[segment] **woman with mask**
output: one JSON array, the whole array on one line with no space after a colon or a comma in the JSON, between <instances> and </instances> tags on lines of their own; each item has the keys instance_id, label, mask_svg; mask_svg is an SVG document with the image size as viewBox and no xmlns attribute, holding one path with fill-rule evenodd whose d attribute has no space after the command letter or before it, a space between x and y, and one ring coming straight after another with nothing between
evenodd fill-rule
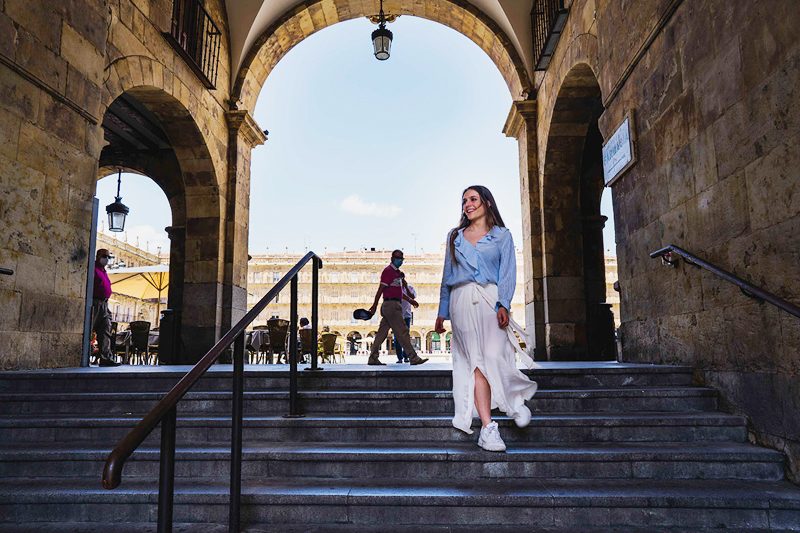
<instances>
[{"instance_id":1,"label":"woman with mask","mask_svg":"<svg viewBox=\"0 0 800 533\"><path fill-rule=\"evenodd\" d=\"M531 413L525 402L535 394L538 386L517 368L515 354L519 353L533 367L533 361L521 349L509 325L520 329L508 316L516 282L516 255L511 232L505 227L490 190L482 186L471 186L463 192L460 224L448 234L440 297L440 305L435 328L438 333L444 332L444 320L450 320L452 325L453 395L455 406L454 426L470 435L474 411L480 417L482 425L478 445L489 451L504 451L506 447L491 416L491 408L498 408L514 419L518 427L525 427L530 423Z\"/></svg>"}]
</instances>

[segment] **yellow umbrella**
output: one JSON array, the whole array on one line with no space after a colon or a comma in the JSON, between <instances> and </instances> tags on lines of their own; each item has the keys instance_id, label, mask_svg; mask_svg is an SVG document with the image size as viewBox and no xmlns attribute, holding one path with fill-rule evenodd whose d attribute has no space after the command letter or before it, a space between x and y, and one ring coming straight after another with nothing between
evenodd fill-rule
<instances>
[{"instance_id":1,"label":"yellow umbrella","mask_svg":"<svg viewBox=\"0 0 800 533\"><path fill-rule=\"evenodd\" d=\"M162 293L169 285L169 265L161 264L136 267L128 267L107 270L112 286L113 292L144 300L157 298L156 326L158 326Z\"/></svg>"}]
</instances>

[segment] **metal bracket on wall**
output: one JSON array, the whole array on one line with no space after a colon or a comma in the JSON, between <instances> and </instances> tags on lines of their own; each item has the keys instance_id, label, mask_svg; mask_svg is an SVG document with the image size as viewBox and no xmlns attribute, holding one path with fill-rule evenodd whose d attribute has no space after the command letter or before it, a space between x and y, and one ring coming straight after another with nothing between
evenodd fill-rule
<instances>
[{"instance_id":1,"label":"metal bracket on wall","mask_svg":"<svg viewBox=\"0 0 800 533\"><path fill-rule=\"evenodd\" d=\"M673 268L677 268L679 262L679 258L670 252L663 253L661 256L662 265L667 266Z\"/></svg>"}]
</instances>

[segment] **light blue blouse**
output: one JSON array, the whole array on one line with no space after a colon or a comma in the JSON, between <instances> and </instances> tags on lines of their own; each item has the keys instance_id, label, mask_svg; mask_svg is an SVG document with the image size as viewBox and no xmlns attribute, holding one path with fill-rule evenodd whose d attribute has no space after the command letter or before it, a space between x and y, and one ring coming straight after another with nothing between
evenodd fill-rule
<instances>
[{"instance_id":1,"label":"light blue blouse","mask_svg":"<svg viewBox=\"0 0 800 533\"><path fill-rule=\"evenodd\" d=\"M457 261L453 262L449 247L450 233L446 242L446 250L440 294L438 316L450 320L449 305L451 289L467 283L475 282L481 285L496 284L498 288L498 299L496 310L501 306L510 310L516 282L516 255L512 235L507 228L495 226L473 246L463 235L463 229L459 230L454 242Z\"/></svg>"}]
</instances>

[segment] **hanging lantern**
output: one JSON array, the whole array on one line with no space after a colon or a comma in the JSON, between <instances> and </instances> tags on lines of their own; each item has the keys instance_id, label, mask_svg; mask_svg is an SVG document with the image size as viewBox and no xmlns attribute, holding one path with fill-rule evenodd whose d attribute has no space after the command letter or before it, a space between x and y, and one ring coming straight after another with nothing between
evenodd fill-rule
<instances>
[{"instance_id":1,"label":"hanging lantern","mask_svg":"<svg viewBox=\"0 0 800 533\"><path fill-rule=\"evenodd\" d=\"M393 36L392 32L386 28L386 20L383 9L382 0L381 0L380 7L379 24L379 28L372 32L372 39L374 50L374 54L377 59L382 61L387 60L390 56L390 52Z\"/></svg>"},{"instance_id":2,"label":"hanging lantern","mask_svg":"<svg viewBox=\"0 0 800 533\"><path fill-rule=\"evenodd\" d=\"M116 232L120 232L124 231L126 217L130 209L121 202L122 199L120 195L121 179L121 168L118 175L118 187L117 194L115 198L115 202L106 206L106 210L108 217L109 231Z\"/></svg>"}]
</instances>

